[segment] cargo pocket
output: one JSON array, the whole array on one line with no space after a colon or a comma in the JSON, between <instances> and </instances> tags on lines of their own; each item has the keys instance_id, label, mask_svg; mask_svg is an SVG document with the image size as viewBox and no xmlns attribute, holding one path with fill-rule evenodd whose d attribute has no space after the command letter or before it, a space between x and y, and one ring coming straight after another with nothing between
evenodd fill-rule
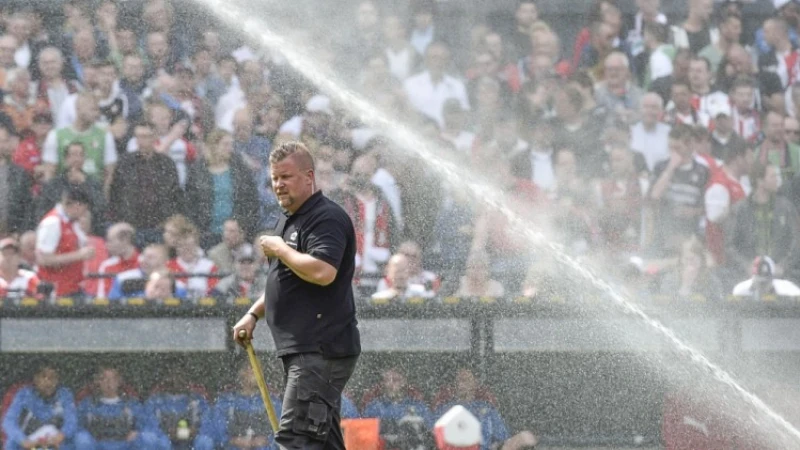
<instances>
[{"instance_id":1,"label":"cargo pocket","mask_svg":"<svg viewBox=\"0 0 800 450\"><path fill-rule=\"evenodd\" d=\"M318 393L307 387L297 386L297 396L296 415L293 419L292 430L299 434L306 435L312 438L323 442L327 440L331 427L332 418L329 410L330 408Z\"/></svg>"}]
</instances>

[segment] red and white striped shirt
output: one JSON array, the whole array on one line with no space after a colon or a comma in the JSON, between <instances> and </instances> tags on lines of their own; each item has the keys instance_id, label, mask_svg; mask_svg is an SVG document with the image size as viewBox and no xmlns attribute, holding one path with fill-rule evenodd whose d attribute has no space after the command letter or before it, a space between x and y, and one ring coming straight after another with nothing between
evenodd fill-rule
<instances>
[{"instance_id":1,"label":"red and white striped shirt","mask_svg":"<svg viewBox=\"0 0 800 450\"><path fill-rule=\"evenodd\" d=\"M737 108L733 108L732 117L734 124L734 129L737 134L747 141L752 142L757 138L761 130L761 120L759 114L754 110L743 112L739 112Z\"/></svg>"},{"instance_id":2,"label":"red and white striped shirt","mask_svg":"<svg viewBox=\"0 0 800 450\"><path fill-rule=\"evenodd\" d=\"M216 274L218 270L215 264L209 258L201 257L192 263L185 262L180 258L175 257L167 263L167 268L171 273L186 274L199 274L203 275L210 274ZM189 296L203 296L208 294L216 285L218 281L217 277L196 276L191 277L176 277L176 281L183 283L186 285Z\"/></svg>"},{"instance_id":3,"label":"red and white striped shirt","mask_svg":"<svg viewBox=\"0 0 800 450\"><path fill-rule=\"evenodd\" d=\"M139 255L138 251L135 251L130 258L126 259L116 256L107 259L102 262L98 269L98 273L101 274L116 275L131 270L137 269L140 267L139 260ZM97 291L95 295L99 298L105 298L109 291L113 282L113 278L100 278L97 287Z\"/></svg>"}]
</instances>

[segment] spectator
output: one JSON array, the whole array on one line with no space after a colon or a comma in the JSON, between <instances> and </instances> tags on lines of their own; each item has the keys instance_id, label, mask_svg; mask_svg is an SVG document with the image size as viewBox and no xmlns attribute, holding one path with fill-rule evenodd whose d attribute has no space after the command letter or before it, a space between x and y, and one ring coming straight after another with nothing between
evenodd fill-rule
<instances>
[{"instance_id":1,"label":"spectator","mask_svg":"<svg viewBox=\"0 0 800 450\"><path fill-rule=\"evenodd\" d=\"M28 69L31 63L35 58L37 49L34 48L30 39L32 29L29 15L21 11L12 14L7 20L7 30L10 35L15 37L18 45L14 55L14 59L17 66L21 68Z\"/></svg>"},{"instance_id":2,"label":"spectator","mask_svg":"<svg viewBox=\"0 0 800 450\"><path fill-rule=\"evenodd\" d=\"M552 192L555 187L555 176L553 172L553 130L550 122L545 120L538 120L530 124L529 132L530 152L517 160L513 161L515 176L533 181L537 188L547 193Z\"/></svg>"},{"instance_id":3,"label":"spectator","mask_svg":"<svg viewBox=\"0 0 800 450\"><path fill-rule=\"evenodd\" d=\"M770 296L796 298L800 297L800 287L791 281L783 279L776 279L774 276L776 269L774 261L768 256L760 256L753 261L753 277L736 285L733 290L733 295L737 297L747 297L753 300L758 301Z\"/></svg>"},{"instance_id":4,"label":"spectator","mask_svg":"<svg viewBox=\"0 0 800 450\"><path fill-rule=\"evenodd\" d=\"M554 105L556 113L556 118L554 122L554 145L558 148L564 148L572 150L577 159L579 173L587 179L601 175L603 161L607 158L602 148L586 136L600 136L601 132L602 122L587 115L584 111L583 95L577 88L569 85L555 92Z\"/></svg>"},{"instance_id":5,"label":"spectator","mask_svg":"<svg viewBox=\"0 0 800 450\"><path fill-rule=\"evenodd\" d=\"M95 227L92 231L101 235L105 229L105 217L106 207L102 184L96 179L89 177L83 169L86 165L86 153L84 144L79 141L75 141L67 146L64 152L64 167L56 177L51 179L43 186L41 194L38 198L37 217L41 217L53 208L60 200L65 189L71 186L79 187L89 195L91 202L90 211Z\"/></svg>"},{"instance_id":6,"label":"spectator","mask_svg":"<svg viewBox=\"0 0 800 450\"><path fill-rule=\"evenodd\" d=\"M669 29L666 24L652 22L644 25L644 42L649 54L648 62L646 68L643 85L645 89L649 88L653 80L672 75L673 70L673 66L672 62L677 51L675 47L668 43L669 35Z\"/></svg>"},{"instance_id":7,"label":"spectator","mask_svg":"<svg viewBox=\"0 0 800 450\"><path fill-rule=\"evenodd\" d=\"M510 438L505 422L493 404L476 397L478 390L478 381L473 373L467 369L459 369L456 374L454 382L455 388L455 395L453 401L438 407L434 417L439 417L456 405L460 404L477 417L481 424L482 440L481 450L500 448L504 442Z\"/></svg>"},{"instance_id":8,"label":"spectator","mask_svg":"<svg viewBox=\"0 0 800 450\"><path fill-rule=\"evenodd\" d=\"M51 283L55 286L55 294L60 297L82 296L80 285L84 278L84 262L93 258L95 254L95 249L87 244L87 238L77 221L86 214L91 206L91 196L83 189L76 186L69 186L63 191L60 202L44 216L37 229L36 258L39 275L43 281Z\"/></svg>"},{"instance_id":9,"label":"spectator","mask_svg":"<svg viewBox=\"0 0 800 450\"><path fill-rule=\"evenodd\" d=\"M99 115L94 118L99 126L107 127L117 139L126 134L128 128L124 128L119 124L124 122L129 116L128 105L128 97L120 89L116 66L108 59L92 62L90 67L92 72L92 87L91 91L97 103ZM66 98L60 108L56 117L56 126L60 128L76 123L78 95L73 94Z\"/></svg>"},{"instance_id":10,"label":"spectator","mask_svg":"<svg viewBox=\"0 0 800 450\"><path fill-rule=\"evenodd\" d=\"M697 54L703 49L709 45L716 44L719 39L719 30L712 27L710 21L713 10L713 0L687 0L688 6L688 16L686 20L683 24L671 27L674 46L681 48L688 48L693 54Z\"/></svg>"},{"instance_id":11,"label":"spectator","mask_svg":"<svg viewBox=\"0 0 800 450\"><path fill-rule=\"evenodd\" d=\"M654 245L658 250L670 252L677 249L677 244L698 231L701 218L703 214L703 193L709 179L709 169L695 159L692 144L693 133L691 128L685 125L676 125L669 133L669 159L658 164L654 171L654 182L648 196L657 205L656 220L656 241Z\"/></svg>"},{"instance_id":12,"label":"spectator","mask_svg":"<svg viewBox=\"0 0 800 450\"><path fill-rule=\"evenodd\" d=\"M402 82L412 74L413 70L417 67L419 60L418 55L408 39L408 32L401 18L397 16L389 16L384 18L383 23L383 38L385 42L385 46L384 53L388 60L389 66L389 70L396 79Z\"/></svg>"},{"instance_id":13,"label":"spectator","mask_svg":"<svg viewBox=\"0 0 800 450\"><path fill-rule=\"evenodd\" d=\"M166 62L155 67L166 66L168 69L174 67L174 63L184 60L189 56L189 52L190 46L188 40L192 33L186 33L185 24L176 24L175 15L171 0L147 0L144 6L142 14L143 22L146 26L148 32L159 32L163 34L164 42L164 46L169 50L169 56Z\"/></svg>"},{"instance_id":14,"label":"spectator","mask_svg":"<svg viewBox=\"0 0 800 450\"><path fill-rule=\"evenodd\" d=\"M749 142L755 141L759 136L761 132L761 117L757 108L754 107L756 92L755 82L751 77L745 76L740 76L735 79L730 89L731 97L733 126L735 131L740 137Z\"/></svg>"},{"instance_id":15,"label":"spectator","mask_svg":"<svg viewBox=\"0 0 800 450\"><path fill-rule=\"evenodd\" d=\"M397 253L407 257L409 265L409 278L412 283L420 284L424 286L426 290L435 292L439 289L441 280L438 275L431 271L425 269L423 263L423 252L420 246L415 241L405 241L399 245Z\"/></svg>"},{"instance_id":16,"label":"spectator","mask_svg":"<svg viewBox=\"0 0 800 450\"><path fill-rule=\"evenodd\" d=\"M166 219L181 209L182 198L177 169L170 157L156 151L155 144L154 126L146 121L135 125L134 134L139 148L138 152L125 154L120 160L119 171L114 178L110 191L109 210L112 221L129 223L136 228L138 235L137 240L140 244L144 244L158 241L158 229ZM140 195L147 191L150 195Z\"/></svg>"},{"instance_id":17,"label":"spectator","mask_svg":"<svg viewBox=\"0 0 800 450\"><path fill-rule=\"evenodd\" d=\"M513 57L520 59L530 55L535 50L532 46L531 39L533 25L539 20L538 9L536 3L532 0L520 0L517 4L515 14L515 26L510 37L510 41L513 48Z\"/></svg>"},{"instance_id":18,"label":"spectator","mask_svg":"<svg viewBox=\"0 0 800 450\"><path fill-rule=\"evenodd\" d=\"M410 104L416 110L437 122L439 126L443 126L443 107L446 100L450 98L455 98L460 102L463 109L468 110L469 104L466 89L462 81L450 76L445 73L449 63L450 53L448 46L441 42L434 42L429 45L425 53L425 70L418 74L407 78L404 83L404 88Z\"/></svg>"},{"instance_id":19,"label":"spectator","mask_svg":"<svg viewBox=\"0 0 800 450\"><path fill-rule=\"evenodd\" d=\"M256 258L251 246L250 250L242 251L235 256L235 265L232 274L226 277L221 279L211 291L210 295L218 300L219 303L230 303L234 300L240 298L248 298L252 302L256 301L264 292L266 285L266 278L263 273L259 273Z\"/></svg>"},{"instance_id":20,"label":"spectator","mask_svg":"<svg viewBox=\"0 0 800 450\"><path fill-rule=\"evenodd\" d=\"M9 300L16 301L24 297L39 297L39 288L40 280L36 273L21 267L20 251L20 247L17 241L13 238L0 239L0 297Z\"/></svg>"},{"instance_id":21,"label":"spectator","mask_svg":"<svg viewBox=\"0 0 800 450\"><path fill-rule=\"evenodd\" d=\"M670 75L653 80L650 85L649 91L656 93L660 96L665 104L669 102L671 94L671 87L674 81L679 80L688 82L688 74L692 55L689 50L684 48L677 50L672 62L672 74Z\"/></svg>"},{"instance_id":22,"label":"spectator","mask_svg":"<svg viewBox=\"0 0 800 450\"><path fill-rule=\"evenodd\" d=\"M157 139L155 143L155 149L157 153L164 154L170 157L175 164L181 188L185 188L189 167L197 159L197 151L194 145L184 137L189 124L187 120L183 119L175 121L175 115L170 107L161 102L154 102L147 105L145 112L153 126ZM139 142L135 135L127 144L127 153L139 151Z\"/></svg>"},{"instance_id":23,"label":"spectator","mask_svg":"<svg viewBox=\"0 0 800 450\"><path fill-rule=\"evenodd\" d=\"M36 239L37 241L36 231L30 230L22 233L19 239L20 255L20 267L26 270L30 270L36 272Z\"/></svg>"},{"instance_id":24,"label":"spectator","mask_svg":"<svg viewBox=\"0 0 800 450\"><path fill-rule=\"evenodd\" d=\"M651 23L667 24L667 17L659 11L660 5L660 0L636 0L637 13L632 17L632 22L625 27L628 31L627 40L628 45L631 50L631 54L635 59L641 54L645 54L644 41L644 28L646 24Z\"/></svg>"},{"instance_id":25,"label":"spectator","mask_svg":"<svg viewBox=\"0 0 800 450\"><path fill-rule=\"evenodd\" d=\"M764 73L771 72L776 73L779 77L784 90L790 86L796 81L800 75L800 66L797 64L798 52L794 47L789 37L789 28L787 23L784 19L777 17L766 19L764 26L764 33L765 39L772 49L768 52L759 56L758 61L758 66L759 72Z\"/></svg>"},{"instance_id":26,"label":"spectator","mask_svg":"<svg viewBox=\"0 0 800 450\"><path fill-rule=\"evenodd\" d=\"M238 84L232 84L228 90L219 100L216 106L214 114L216 126L219 128L224 128L224 123L223 119L228 115L243 107L247 104L247 99L257 95L258 91L265 83L263 69L260 63L254 60L249 60L240 64L237 70L238 80Z\"/></svg>"},{"instance_id":27,"label":"spectator","mask_svg":"<svg viewBox=\"0 0 800 450\"><path fill-rule=\"evenodd\" d=\"M641 101L644 92L632 82L628 56L616 51L609 54L604 61L603 79L598 85L595 94L595 100L598 106L604 108L623 121L632 121L640 112Z\"/></svg>"},{"instance_id":28,"label":"spectator","mask_svg":"<svg viewBox=\"0 0 800 450\"><path fill-rule=\"evenodd\" d=\"M269 172L269 158L272 143L268 138L254 133L254 127L256 119L253 114L253 109L250 106L237 110L232 119L233 150L236 155L240 156L250 169L254 180L260 185L268 184Z\"/></svg>"},{"instance_id":29,"label":"spectator","mask_svg":"<svg viewBox=\"0 0 800 450\"><path fill-rule=\"evenodd\" d=\"M688 83L681 80L676 80L672 82L671 91L671 101L667 108L665 120L671 126L678 124L683 124L692 126L709 127L711 118L707 112L698 110L692 103L692 94Z\"/></svg>"},{"instance_id":30,"label":"spectator","mask_svg":"<svg viewBox=\"0 0 800 450\"><path fill-rule=\"evenodd\" d=\"M8 71L17 67L14 56L17 46L17 42L16 38L9 34L0 35L0 80L2 86L5 86L6 79Z\"/></svg>"},{"instance_id":31,"label":"spectator","mask_svg":"<svg viewBox=\"0 0 800 450\"><path fill-rule=\"evenodd\" d=\"M176 282L167 271L157 271L150 274L145 283L143 296L146 301L151 304L162 305L169 300L176 299L182 300L187 298L187 293L185 289L180 288Z\"/></svg>"},{"instance_id":32,"label":"spectator","mask_svg":"<svg viewBox=\"0 0 800 450\"><path fill-rule=\"evenodd\" d=\"M519 136L518 129L518 123L515 116L509 113L503 112L496 118L491 135L491 139L486 142L477 141L473 146L472 152L472 157L473 167L483 167L488 160L500 157L511 160L520 158L526 155L530 152L528 143ZM569 139L568 137L558 136L564 139Z\"/></svg>"},{"instance_id":33,"label":"spectator","mask_svg":"<svg viewBox=\"0 0 800 450\"><path fill-rule=\"evenodd\" d=\"M225 82L220 76L218 72L218 67L210 49L206 46L201 46L195 49L191 62L195 72L194 81L194 91L198 96L206 101L211 105L216 105L228 87Z\"/></svg>"},{"instance_id":34,"label":"spectator","mask_svg":"<svg viewBox=\"0 0 800 450\"><path fill-rule=\"evenodd\" d=\"M603 64L606 58L614 49L614 42L616 38L612 25L602 21L596 21L590 25L590 39L588 45L584 47L580 55L580 59L576 67L579 71L582 69L588 71L594 80L600 80L602 76Z\"/></svg>"},{"instance_id":35,"label":"spectator","mask_svg":"<svg viewBox=\"0 0 800 450\"><path fill-rule=\"evenodd\" d=\"M29 70L22 68L16 68L6 72L6 78L4 87L5 93L1 110L12 119L13 125L20 134L26 135L30 132L33 116L37 113L47 110L45 106L37 100L35 93L30 89L31 85L31 80Z\"/></svg>"},{"instance_id":36,"label":"spectator","mask_svg":"<svg viewBox=\"0 0 800 450\"><path fill-rule=\"evenodd\" d=\"M0 236L22 232L32 228L33 211L32 204L32 179L23 168L14 163L12 159L16 138L6 124L0 124Z\"/></svg>"},{"instance_id":37,"label":"spectator","mask_svg":"<svg viewBox=\"0 0 800 450\"><path fill-rule=\"evenodd\" d=\"M216 276L217 269L213 262L205 257L203 252L199 245L199 237L197 228L193 227L179 237L176 248L176 257L167 262L167 267L172 275L181 283L186 285L189 296L195 299L206 296L215 286L219 280Z\"/></svg>"},{"instance_id":38,"label":"spectator","mask_svg":"<svg viewBox=\"0 0 800 450\"><path fill-rule=\"evenodd\" d=\"M195 92L195 73L193 68L187 64L183 64L176 67L174 79L176 87L173 94L176 101L184 112L189 116L190 121L189 136L203 136L213 129L213 115L212 105L199 96ZM256 105L260 106L260 102L265 102L269 97L271 90L264 95L258 95L257 97L249 99L249 104L253 105L253 109L259 109Z\"/></svg>"},{"instance_id":39,"label":"spectator","mask_svg":"<svg viewBox=\"0 0 800 450\"><path fill-rule=\"evenodd\" d=\"M538 48L539 52L529 54L521 60L512 60L509 56L509 50L500 33L489 32L484 38L485 51L477 55L479 59L481 54L488 54L491 59L489 64L478 65L474 73L467 72L467 77L470 81L468 88L471 104L474 99L474 88L472 80L485 76L493 77L501 83L504 102L508 103L511 99L512 94L519 92L523 75L520 71L520 65L530 65L535 56L539 55L545 48ZM543 68L542 71L552 71L555 61L551 58L547 67ZM532 68L530 76L543 76L537 68ZM543 47L542 42L538 46Z\"/></svg>"},{"instance_id":40,"label":"spectator","mask_svg":"<svg viewBox=\"0 0 800 450\"><path fill-rule=\"evenodd\" d=\"M126 97L128 106L128 117L132 120L136 120L141 117L143 110L142 98L147 86L147 81L144 77L144 62L142 56L135 54L127 54L122 60L121 77L119 81L119 88L122 94Z\"/></svg>"},{"instance_id":41,"label":"spectator","mask_svg":"<svg viewBox=\"0 0 800 450\"><path fill-rule=\"evenodd\" d=\"M469 154L475 143L476 138L475 134L467 130L467 116L465 111L457 99L448 99L443 106L443 115L444 127L442 128L441 137L449 142L462 154Z\"/></svg>"},{"instance_id":42,"label":"spectator","mask_svg":"<svg viewBox=\"0 0 800 450\"><path fill-rule=\"evenodd\" d=\"M724 226L735 204L746 198L746 193L740 182L741 178L749 171L748 150L743 143L735 147L731 147L723 159L724 163L720 170L712 172L705 195L706 228L705 232L706 244L717 265L722 266L725 262L725 247Z\"/></svg>"},{"instance_id":43,"label":"spectator","mask_svg":"<svg viewBox=\"0 0 800 450\"><path fill-rule=\"evenodd\" d=\"M49 365L42 365L36 369L33 375L33 384L22 388L16 393L3 419L2 428L7 438L6 445L8 450L18 450L44 447L70 449L78 427L76 410L72 393L66 387L60 386L58 373L55 368Z\"/></svg>"},{"instance_id":44,"label":"spectator","mask_svg":"<svg viewBox=\"0 0 800 450\"><path fill-rule=\"evenodd\" d=\"M44 47L38 55L38 65L41 79L36 82L35 89L38 100L45 103L49 109L49 113L52 117L56 117L61 110L66 100L70 95L75 94L79 91L81 86L77 81L65 78L64 73L64 58L62 53L57 47Z\"/></svg>"},{"instance_id":45,"label":"spectator","mask_svg":"<svg viewBox=\"0 0 800 450\"><path fill-rule=\"evenodd\" d=\"M98 269L98 273L101 277L98 282L97 290L88 292L98 298L106 298L113 283L113 279L117 274L139 268L139 261L140 255L137 249L134 245L135 233L135 229L127 223L122 222L112 225L108 230L106 236L106 242L108 253L110 257L102 262Z\"/></svg>"},{"instance_id":46,"label":"spectator","mask_svg":"<svg viewBox=\"0 0 800 450\"><path fill-rule=\"evenodd\" d=\"M485 297L500 298L504 296L505 292L502 283L490 278L490 261L488 255L484 252L476 251L471 253L467 260L465 275L461 277L458 289L455 295L459 297Z\"/></svg>"},{"instance_id":47,"label":"spectator","mask_svg":"<svg viewBox=\"0 0 800 450\"><path fill-rule=\"evenodd\" d=\"M696 110L709 116L709 105L715 102L724 103L729 103L728 95L714 88L711 83L712 77L711 66L707 59L700 57L693 57L690 61L688 77L689 85L692 92L692 105ZM706 0L690 0L693 1L708 1Z\"/></svg>"},{"instance_id":48,"label":"spectator","mask_svg":"<svg viewBox=\"0 0 800 450\"><path fill-rule=\"evenodd\" d=\"M370 0L364 0L357 3L354 26L346 36L339 52L339 71L354 77L370 56L380 53L383 47L383 37L380 13L376 4Z\"/></svg>"},{"instance_id":49,"label":"spectator","mask_svg":"<svg viewBox=\"0 0 800 450\"><path fill-rule=\"evenodd\" d=\"M192 223L186 216L179 214L174 214L165 221L163 225L163 233L161 239L167 249L171 259L176 256L176 249L180 237L192 231L195 227Z\"/></svg>"},{"instance_id":50,"label":"spectator","mask_svg":"<svg viewBox=\"0 0 800 450\"><path fill-rule=\"evenodd\" d=\"M157 244L151 244L144 248L141 255L139 267L134 269L118 273L115 278L108 295L108 299L113 302L124 302L131 298L140 298L145 296L145 288L148 281L153 273L158 273L162 274L167 273L168 251L165 246ZM186 291L182 285L178 285L175 289L175 296L179 298L185 298Z\"/></svg>"},{"instance_id":51,"label":"spectator","mask_svg":"<svg viewBox=\"0 0 800 450\"><path fill-rule=\"evenodd\" d=\"M407 416L416 417L422 420L428 430L433 426L433 417L428 406L422 401L422 397L414 388L409 386L405 375L395 368L391 368L382 372L380 390L374 398L364 399L365 403L363 409L362 418L376 418L388 422L392 421L399 422Z\"/></svg>"},{"instance_id":52,"label":"spectator","mask_svg":"<svg viewBox=\"0 0 800 450\"><path fill-rule=\"evenodd\" d=\"M72 46L68 57L67 74L68 78L75 79L79 81L83 87L87 87L88 81L86 75L86 69L90 66L97 56L97 45L93 30L92 28L77 29L72 38Z\"/></svg>"},{"instance_id":53,"label":"spectator","mask_svg":"<svg viewBox=\"0 0 800 450\"><path fill-rule=\"evenodd\" d=\"M258 207L258 193L250 170L241 157L233 153L233 137L226 132L218 131L209 135L206 141L203 158L191 167L186 186L186 203L192 207L187 209L190 218L200 229L203 234L204 247L207 248L220 242L225 221L234 218L241 226L246 236L251 236L255 231Z\"/></svg>"},{"instance_id":54,"label":"spectator","mask_svg":"<svg viewBox=\"0 0 800 450\"><path fill-rule=\"evenodd\" d=\"M675 300L692 300L704 302L717 302L723 299L724 287L710 266L709 258L701 242L694 236L682 243L678 266L675 270L666 274L661 284L661 294L668 296Z\"/></svg>"},{"instance_id":55,"label":"spectator","mask_svg":"<svg viewBox=\"0 0 800 450\"><path fill-rule=\"evenodd\" d=\"M632 150L643 155L649 171L653 171L657 164L669 158L669 142L670 126L659 121L663 113L663 103L660 97L654 93L649 93L642 97L642 112L641 121L631 127L631 139L630 146Z\"/></svg>"},{"instance_id":56,"label":"spectator","mask_svg":"<svg viewBox=\"0 0 800 450\"><path fill-rule=\"evenodd\" d=\"M613 146L609 152L610 172L608 176L598 181L595 188L596 192L596 210L598 214L597 220L606 248L612 251L632 251L639 248L640 234L642 219L642 208L647 187L646 183L641 178L634 164L634 153L626 148L619 146Z\"/></svg>"},{"instance_id":57,"label":"spectator","mask_svg":"<svg viewBox=\"0 0 800 450\"><path fill-rule=\"evenodd\" d=\"M473 225L476 206L464 191L454 188L446 188L442 200L433 229L433 250L429 254L429 260L433 261L432 266L443 272L444 282L449 283L452 290L458 288L450 279L456 278L463 270L473 239ZM452 277L451 274L457 274Z\"/></svg>"},{"instance_id":58,"label":"spectator","mask_svg":"<svg viewBox=\"0 0 800 450\"><path fill-rule=\"evenodd\" d=\"M410 275L409 259L405 255L399 254L395 254L390 258L386 265L385 272L385 276L379 284L377 290L372 296L372 300L394 301L403 302L409 298L419 297L424 298L430 298L435 294L424 286L426 285L411 282Z\"/></svg>"},{"instance_id":59,"label":"spectator","mask_svg":"<svg viewBox=\"0 0 800 450\"><path fill-rule=\"evenodd\" d=\"M122 391L123 381L118 369L103 366L95 375L92 395L82 400L77 408L78 419L81 428L75 437L75 448L91 450L98 448L145 448L157 450L166 450L170 448L168 438L160 432L154 417L143 406L138 399L130 397Z\"/></svg>"},{"instance_id":60,"label":"spectator","mask_svg":"<svg viewBox=\"0 0 800 450\"><path fill-rule=\"evenodd\" d=\"M309 137L316 141L323 140L320 138L327 138L328 136L334 114L328 97L323 95L314 95L305 103L305 112L295 116L283 123L280 127L278 131L279 136L295 139L303 139Z\"/></svg>"},{"instance_id":61,"label":"spectator","mask_svg":"<svg viewBox=\"0 0 800 450\"><path fill-rule=\"evenodd\" d=\"M82 230L87 237L87 245L95 249L95 255L90 259L84 262L84 266L83 270L85 277L81 284L81 289L87 296L91 296L97 291L98 285L98 279L90 277L87 274L98 274L101 263L109 258L105 238L92 233L92 215L88 212L79 218L79 223Z\"/></svg>"},{"instance_id":62,"label":"spectator","mask_svg":"<svg viewBox=\"0 0 800 450\"><path fill-rule=\"evenodd\" d=\"M742 32L742 17L732 14L725 15L720 23L719 32L719 38L717 42L708 45L698 53L698 56L706 58L711 64L711 69L714 74L718 73L720 65L729 48L734 45L739 44Z\"/></svg>"},{"instance_id":63,"label":"spectator","mask_svg":"<svg viewBox=\"0 0 800 450\"><path fill-rule=\"evenodd\" d=\"M751 169L750 178L753 188L752 194L746 199L738 203L734 209L733 214L725 230L726 258L733 277L740 279L748 272L754 259L759 256L768 255L775 263L774 276L797 280L797 263L800 252L800 218L797 211L789 200L776 195L780 181L779 169L773 165L765 165L756 161Z\"/></svg>"},{"instance_id":64,"label":"spectator","mask_svg":"<svg viewBox=\"0 0 800 450\"><path fill-rule=\"evenodd\" d=\"M21 141L14 152L13 158L13 162L24 169L32 179L33 183L32 188L32 194L34 198L40 195L42 188L42 181L45 175L45 167L42 162L41 153L45 139L52 129L52 119L49 112L44 113L38 113L34 115L32 120L31 131L28 136Z\"/></svg>"},{"instance_id":65,"label":"spectator","mask_svg":"<svg viewBox=\"0 0 800 450\"><path fill-rule=\"evenodd\" d=\"M223 393L217 398L213 411L203 423L200 432L194 443L194 448L198 450L210 450L221 447L228 448L243 448L265 450L273 447L273 433L263 416L265 405L260 395L253 370L246 363L241 365L237 378L239 386L239 390ZM279 418L281 413L281 399L271 395L270 399Z\"/></svg>"},{"instance_id":66,"label":"spectator","mask_svg":"<svg viewBox=\"0 0 800 450\"><path fill-rule=\"evenodd\" d=\"M247 237L239 223L236 219L227 219L223 225L222 242L212 248L208 252L208 256L214 263L221 272L228 273L232 272L234 268L234 263L238 260L238 256L252 254L253 248L251 244L246 241Z\"/></svg>"},{"instance_id":67,"label":"spectator","mask_svg":"<svg viewBox=\"0 0 800 450\"><path fill-rule=\"evenodd\" d=\"M764 139L760 145L756 147L755 152L756 159L763 165L775 165L780 169L782 180L791 180L795 173L800 173L800 146L789 143L786 138L786 134L784 128L784 115L771 111L765 115L764 122Z\"/></svg>"},{"instance_id":68,"label":"spectator","mask_svg":"<svg viewBox=\"0 0 800 450\"><path fill-rule=\"evenodd\" d=\"M191 443L197 436L202 421L211 409L205 394L205 389L201 386L190 383L181 367L177 367L169 373L165 380L154 386L149 397L145 403L145 409L155 416L158 426L162 432L168 436L174 449L183 449L190 447Z\"/></svg>"},{"instance_id":69,"label":"spectator","mask_svg":"<svg viewBox=\"0 0 800 450\"><path fill-rule=\"evenodd\" d=\"M98 103L92 94L85 92L77 95L76 104L77 115L74 123L52 130L48 135L44 143L42 156L46 169L46 181L56 175L57 170L63 170L65 166L67 147L74 142L82 142L85 152L85 161L83 169L86 174L103 183L104 192L108 192L117 161L117 152L113 135L107 130L96 123L99 115Z\"/></svg>"},{"instance_id":70,"label":"spectator","mask_svg":"<svg viewBox=\"0 0 800 450\"><path fill-rule=\"evenodd\" d=\"M724 103L714 105L711 112L713 115L714 126L711 135L712 141L711 154L716 160L723 161L728 153L734 150L734 148L745 147L749 145L741 136L737 134L734 125L733 113L731 105Z\"/></svg>"}]
</instances>

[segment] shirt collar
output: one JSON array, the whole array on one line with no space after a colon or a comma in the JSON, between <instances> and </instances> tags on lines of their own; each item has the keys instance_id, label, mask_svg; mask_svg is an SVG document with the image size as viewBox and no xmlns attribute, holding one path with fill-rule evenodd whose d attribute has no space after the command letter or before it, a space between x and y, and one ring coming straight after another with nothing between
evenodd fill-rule
<instances>
[{"instance_id":1,"label":"shirt collar","mask_svg":"<svg viewBox=\"0 0 800 450\"><path fill-rule=\"evenodd\" d=\"M295 213L289 213L285 210L283 211L286 216L295 216L304 214L310 210L315 206L322 201L323 196L321 190L318 190L309 197L300 207Z\"/></svg>"}]
</instances>

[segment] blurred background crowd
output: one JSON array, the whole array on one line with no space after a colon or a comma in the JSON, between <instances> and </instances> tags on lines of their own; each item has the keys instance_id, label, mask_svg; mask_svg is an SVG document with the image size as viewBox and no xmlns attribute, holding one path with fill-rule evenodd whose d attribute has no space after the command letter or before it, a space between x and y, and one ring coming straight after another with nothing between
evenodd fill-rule
<instances>
[{"instance_id":1,"label":"blurred background crowd","mask_svg":"<svg viewBox=\"0 0 800 450\"><path fill-rule=\"evenodd\" d=\"M361 300L387 304L412 299L434 302L446 297L504 298L545 296L570 283L549 255L535 251L503 215L479 202L464 188L446 184L436 175L437 158L459 162L474 177L500 189L511 208L581 260L601 265L641 299L721 301L730 295L800 297L800 72L800 1L674 0L667 16L659 0L587 0L576 35L544 19L535 0L502 3L508 9L477 17L462 17L461 34L454 33L444 4L431 0L353 2L348 24L332 34L299 25L291 31L292 43L313 48L312 59L361 95L426 138L437 152L430 161L410 155L334 102L289 65L279 49L262 50L252 40L195 13L199 6L162 1L73 0L38 4L3 2L0 8L0 294L8 306L62 297L125 304L133 299L160 304L176 299L191 304L210 298L221 304L256 298L263 292L265 263L255 240L273 229L282 213L271 190L268 161L271 148L289 140L302 140L316 155L316 184L350 213L358 235L357 286ZM107 367L98 373L98 389L113 398L120 384L118 371ZM167 439L144 415L140 428L123 429L131 439ZM385 388L421 402L422 395L406 389L400 373L384 374ZM210 424L203 444L226 442L226 431ZM463 374L468 398L494 403ZM360 405L361 413L391 416L394 401L387 407ZM44 367L35 386L43 395L54 372ZM742 13L757 2L767 14ZM262 436L245 426L242 435Z\"/></svg>"}]
</instances>

